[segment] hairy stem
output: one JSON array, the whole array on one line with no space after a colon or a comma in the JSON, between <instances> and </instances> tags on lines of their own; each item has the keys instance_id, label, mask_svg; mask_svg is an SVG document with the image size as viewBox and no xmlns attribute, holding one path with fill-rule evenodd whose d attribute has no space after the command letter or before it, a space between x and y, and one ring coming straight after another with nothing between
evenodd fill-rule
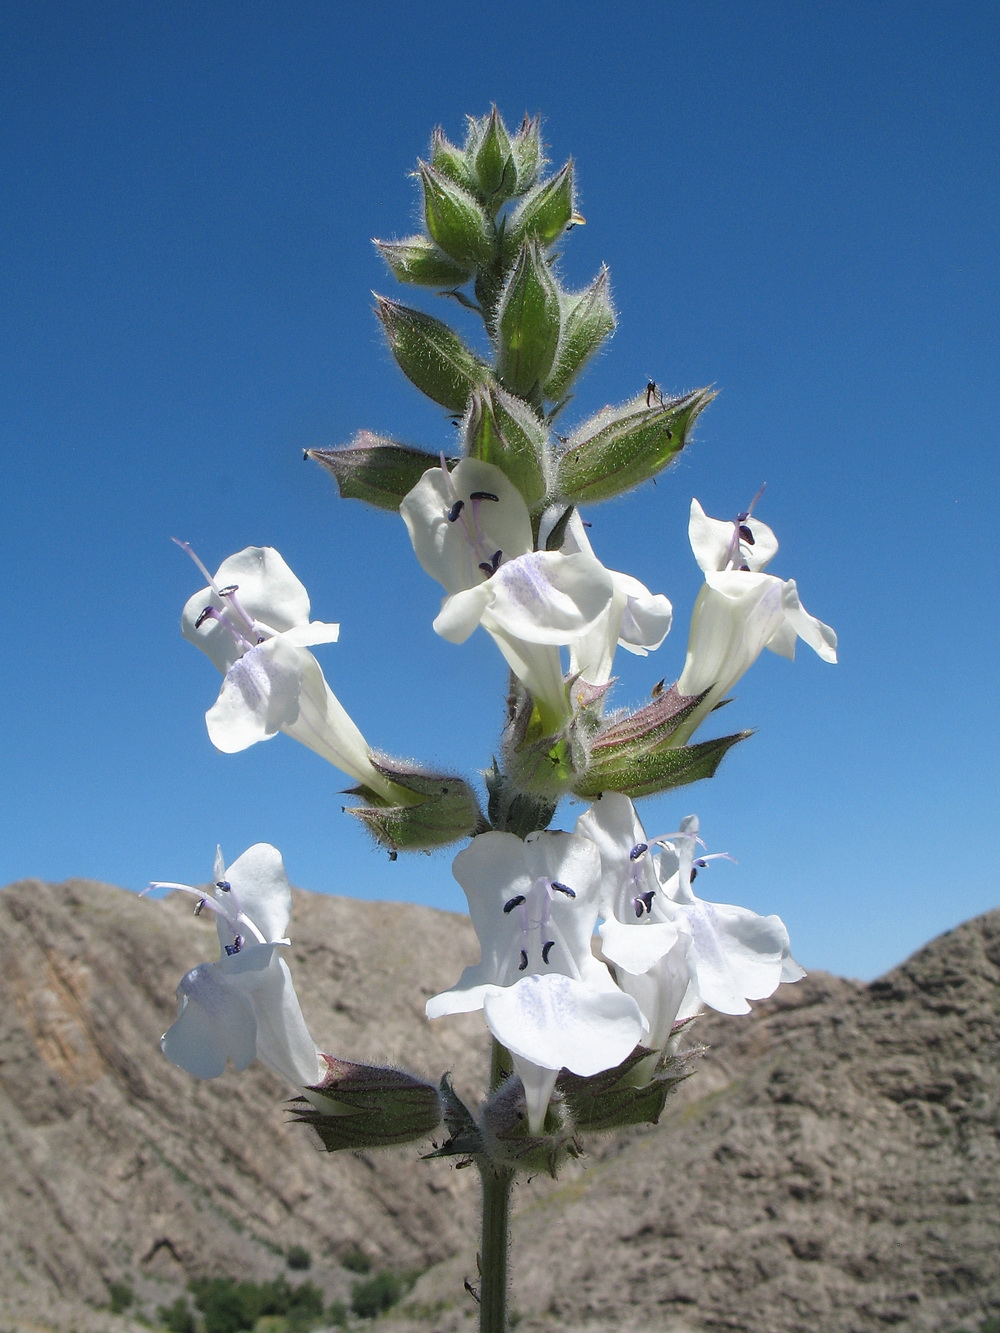
<instances>
[{"instance_id":1,"label":"hairy stem","mask_svg":"<svg viewBox=\"0 0 1000 1333\"><path fill-rule=\"evenodd\" d=\"M480 1318L479 1325L480 1333L508 1333L507 1311L510 1196L515 1173L507 1169L494 1167L484 1160L480 1165L482 1188L482 1234L479 1259L480 1269Z\"/></svg>"}]
</instances>

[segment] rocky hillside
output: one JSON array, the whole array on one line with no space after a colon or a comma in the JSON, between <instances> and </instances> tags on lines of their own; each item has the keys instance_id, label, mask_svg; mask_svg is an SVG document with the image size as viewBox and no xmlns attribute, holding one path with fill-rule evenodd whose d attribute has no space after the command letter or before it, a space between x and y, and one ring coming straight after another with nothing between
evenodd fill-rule
<instances>
[{"instance_id":1,"label":"rocky hillside","mask_svg":"<svg viewBox=\"0 0 1000 1333\"><path fill-rule=\"evenodd\" d=\"M949 932L870 987L821 976L788 988L748 1019L705 1019L696 1035L713 1048L658 1126L590 1145L591 1160L552 1181L520 1186L513 1247L518 1333L698 1333L721 1329L763 1333L955 1333L1000 1312L1000 910ZM315 1259L308 1276L332 1298L346 1296L359 1250L378 1268L429 1268L410 1295L379 1327L401 1333L450 1333L474 1328L474 1309L462 1283L474 1277L475 1173L415 1160L416 1152L322 1156L305 1129L286 1123L283 1086L259 1068L202 1085L163 1061L155 1043L174 1013L174 988L183 970L214 953L215 929L179 898L156 902L83 880L54 887L29 880L0 891L0 1328L123 1332L139 1324L106 1308L123 1285L135 1294L129 1313L151 1317L195 1276L277 1276L289 1245L305 1246ZM455 977L477 950L467 920L425 909L298 893L294 902L292 966L309 1025L323 1045L344 1056L399 1063L434 1076L451 1067L460 1087L476 1087L485 1047L478 1015L426 1024L423 999Z\"/></svg>"}]
</instances>

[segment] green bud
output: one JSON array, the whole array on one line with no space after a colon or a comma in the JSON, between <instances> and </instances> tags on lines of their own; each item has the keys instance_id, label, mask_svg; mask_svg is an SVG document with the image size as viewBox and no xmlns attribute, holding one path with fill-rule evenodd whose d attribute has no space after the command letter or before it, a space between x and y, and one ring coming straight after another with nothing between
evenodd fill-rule
<instances>
[{"instance_id":1,"label":"green bud","mask_svg":"<svg viewBox=\"0 0 1000 1333\"><path fill-rule=\"evenodd\" d=\"M581 1132L603 1132L633 1124L658 1123L667 1098L693 1071L685 1067L692 1052L662 1060L655 1053L640 1046L617 1067L586 1078L563 1070L555 1086L561 1093L575 1129ZM652 1062L655 1072L648 1078L645 1062Z\"/></svg>"},{"instance_id":2,"label":"green bud","mask_svg":"<svg viewBox=\"0 0 1000 1333\"><path fill-rule=\"evenodd\" d=\"M673 400L661 401L655 396L655 385L647 392L617 408L606 408L581 426L569 440L558 465L558 488L561 494L577 503L593 503L615 497L655 476L674 460L688 441L694 421L716 394L710 389L700 389Z\"/></svg>"},{"instance_id":3,"label":"green bud","mask_svg":"<svg viewBox=\"0 0 1000 1333\"><path fill-rule=\"evenodd\" d=\"M427 229L434 242L456 263L470 270L487 267L494 261L496 248L496 232L491 220L473 194L445 175L424 163L419 163L418 170L424 193L424 207Z\"/></svg>"},{"instance_id":4,"label":"green bud","mask_svg":"<svg viewBox=\"0 0 1000 1333\"><path fill-rule=\"evenodd\" d=\"M432 133L430 163L433 168L468 191L473 192L475 188L475 181L469 168L465 153L446 138L442 129L438 127Z\"/></svg>"},{"instance_id":5,"label":"green bud","mask_svg":"<svg viewBox=\"0 0 1000 1333\"><path fill-rule=\"evenodd\" d=\"M543 247L548 248L560 237L574 218L573 189L573 164L571 159L555 176L534 186L514 211L504 230L503 247L505 263L511 263L526 240L535 240Z\"/></svg>"},{"instance_id":6,"label":"green bud","mask_svg":"<svg viewBox=\"0 0 1000 1333\"><path fill-rule=\"evenodd\" d=\"M535 797L519 791L501 770L494 759L492 767L484 773L488 794L488 816L491 827L495 830L514 833L523 840L530 833L548 828L557 807L557 800Z\"/></svg>"},{"instance_id":7,"label":"green bud","mask_svg":"<svg viewBox=\"0 0 1000 1333\"><path fill-rule=\"evenodd\" d=\"M349 792L370 801L370 805L352 808L347 812L361 820L376 839L394 855L399 851L426 851L445 846L483 831L488 827L479 807L474 790L459 776L431 773L414 765L372 753L371 759L375 769L396 787L402 789L403 802L392 806L368 787L360 786Z\"/></svg>"},{"instance_id":8,"label":"green bud","mask_svg":"<svg viewBox=\"0 0 1000 1333\"><path fill-rule=\"evenodd\" d=\"M540 386L551 372L559 340L561 315L560 294L544 256L536 243L528 242L522 248L499 300L496 328L497 348L497 370L506 387L523 397L540 396Z\"/></svg>"},{"instance_id":9,"label":"green bud","mask_svg":"<svg viewBox=\"0 0 1000 1333\"><path fill-rule=\"evenodd\" d=\"M521 126L511 143L512 154L516 168L516 188L512 193L516 196L521 196L534 186L545 163L540 135L540 116L530 117L525 115Z\"/></svg>"},{"instance_id":10,"label":"green bud","mask_svg":"<svg viewBox=\"0 0 1000 1333\"><path fill-rule=\"evenodd\" d=\"M554 402L564 398L573 380L615 327L615 317L608 293L608 270L604 266L593 282L584 292L563 295L563 302L560 338L553 367L543 387L544 397Z\"/></svg>"},{"instance_id":11,"label":"green bud","mask_svg":"<svg viewBox=\"0 0 1000 1333\"><path fill-rule=\"evenodd\" d=\"M388 1147L428 1137L440 1126L443 1112L441 1097L436 1086L400 1070L362 1065L323 1054L329 1072L324 1081L293 1102L293 1121L313 1126L328 1152Z\"/></svg>"},{"instance_id":12,"label":"green bud","mask_svg":"<svg viewBox=\"0 0 1000 1333\"><path fill-rule=\"evenodd\" d=\"M375 435L367 431L361 431L351 446L335 449L313 449L305 451L305 457L317 461L333 475L342 498L356 498L379 508L398 512L400 502L428 469L439 466L439 458L424 452Z\"/></svg>"},{"instance_id":13,"label":"green bud","mask_svg":"<svg viewBox=\"0 0 1000 1333\"><path fill-rule=\"evenodd\" d=\"M529 405L496 385L487 384L473 392L464 424L465 454L499 467L520 492L531 511L541 508L548 490L549 466L549 444L547 431Z\"/></svg>"},{"instance_id":14,"label":"green bud","mask_svg":"<svg viewBox=\"0 0 1000 1333\"><path fill-rule=\"evenodd\" d=\"M475 150L474 171L481 195L497 207L516 193L517 172L512 153L511 139L494 105Z\"/></svg>"},{"instance_id":15,"label":"green bud","mask_svg":"<svg viewBox=\"0 0 1000 1333\"><path fill-rule=\"evenodd\" d=\"M489 368L468 349L450 328L439 320L376 294L377 313L383 325L390 348L399 366L418 389L451 412L464 413L470 393L478 385L489 379Z\"/></svg>"},{"instance_id":16,"label":"green bud","mask_svg":"<svg viewBox=\"0 0 1000 1333\"><path fill-rule=\"evenodd\" d=\"M567 697L565 713L562 717L550 716L548 708L520 689L514 694L511 718L504 730L502 746L504 772L513 790L543 806L555 803L582 780L587 768L587 756Z\"/></svg>"},{"instance_id":17,"label":"green bud","mask_svg":"<svg viewBox=\"0 0 1000 1333\"><path fill-rule=\"evenodd\" d=\"M461 285L470 279L471 270L456 263L445 254L433 241L422 235L416 235L397 242L372 241L394 275L401 282L432 287L447 287Z\"/></svg>"},{"instance_id":18,"label":"green bud","mask_svg":"<svg viewBox=\"0 0 1000 1333\"><path fill-rule=\"evenodd\" d=\"M485 1154L497 1168L518 1169L530 1172L544 1170L555 1179L560 1165L569 1157L576 1158L582 1154L582 1149L574 1134L574 1128L562 1099L555 1093L550 1100L545 1119L544 1133L535 1136L529 1133L524 1089L517 1075L508 1078L492 1093L481 1109L481 1135Z\"/></svg>"}]
</instances>

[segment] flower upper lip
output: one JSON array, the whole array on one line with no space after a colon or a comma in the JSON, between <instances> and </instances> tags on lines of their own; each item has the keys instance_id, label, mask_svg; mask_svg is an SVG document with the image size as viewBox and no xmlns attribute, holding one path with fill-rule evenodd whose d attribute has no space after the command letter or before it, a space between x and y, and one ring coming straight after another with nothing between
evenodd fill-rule
<instances>
[{"instance_id":1,"label":"flower upper lip","mask_svg":"<svg viewBox=\"0 0 1000 1333\"><path fill-rule=\"evenodd\" d=\"M338 641L340 625L311 620L308 592L278 552L269 547L249 547L224 560L213 578L185 543L181 543L201 569L210 584L187 601L181 621L183 635L203 651L225 676L218 699L205 716L210 738L217 748L230 754L284 731L390 802L406 801L400 790L373 766L366 740L330 688L309 646Z\"/></svg>"},{"instance_id":2,"label":"flower upper lip","mask_svg":"<svg viewBox=\"0 0 1000 1333\"><path fill-rule=\"evenodd\" d=\"M530 518L522 496L495 465L464 458L452 472L430 468L399 506L422 568L445 587L446 595L434 624L436 632L453 642L463 642L479 624L537 645L566 645L588 632L609 607L614 591L611 577L590 551L570 553L534 550Z\"/></svg>"},{"instance_id":3,"label":"flower upper lip","mask_svg":"<svg viewBox=\"0 0 1000 1333\"><path fill-rule=\"evenodd\" d=\"M285 936L290 913L290 888L279 851L263 842L250 847L227 870L218 851L214 871L214 889L208 892L185 884L155 883L150 889L173 888L192 894L215 914L220 944L220 959L191 968L178 985L178 1018L160 1041L163 1051L172 1062L200 1079L220 1076L230 1060L239 1071L257 1057L294 1086L309 1087L321 1079L317 1049L306 1027L287 966L279 952L290 943Z\"/></svg>"}]
</instances>

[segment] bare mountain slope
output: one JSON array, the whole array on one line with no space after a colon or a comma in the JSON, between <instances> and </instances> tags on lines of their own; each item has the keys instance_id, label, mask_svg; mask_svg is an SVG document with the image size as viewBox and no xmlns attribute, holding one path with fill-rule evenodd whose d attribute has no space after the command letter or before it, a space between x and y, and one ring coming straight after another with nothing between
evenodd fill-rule
<instances>
[{"instance_id":1,"label":"bare mountain slope","mask_svg":"<svg viewBox=\"0 0 1000 1333\"><path fill-rule=\"evenodd\" d=\"M587 1167L521 1187L513 1251L519 1330L693 1333L724 1328L759 1333L863 1333L887 1328L944 1333L1000 1310L1000 911L953 930L871 987L820 976L789 988L747 1020L707 1018L696 1035L713 1047L659 1126L596 1143ZM157 903L83 880L53 887L29 880L0 891L0 1326L123 1331L129 1322L104 1311L111 1281L130 1281L148 1314L197 1274L275 1276L287 1245L304 1244L318 1261L309 1275L335 1296L349 1285L337 1257L358 1244L380 1265L434 1265L387 1328L441 1332L473 1326L461 1279L474 1276L475 1173L416 1161L413 1149L375 1156L318 1155L307 1130L285 1123L283 1086L259 1068L201 1085L163 1061L155 1041L174 1013L174 987L183 971L214 951L215 929L178 898ZM400 1063L433 1076L451 1067L460 1085L476 1086L485 1045L478 1015L426 1024L423 998L455 978L477 949L467 920L426 909L297 893L293 918L293 967L307 1020L320 1043L342 1056Z\"/></svg>"}]
</instances>

